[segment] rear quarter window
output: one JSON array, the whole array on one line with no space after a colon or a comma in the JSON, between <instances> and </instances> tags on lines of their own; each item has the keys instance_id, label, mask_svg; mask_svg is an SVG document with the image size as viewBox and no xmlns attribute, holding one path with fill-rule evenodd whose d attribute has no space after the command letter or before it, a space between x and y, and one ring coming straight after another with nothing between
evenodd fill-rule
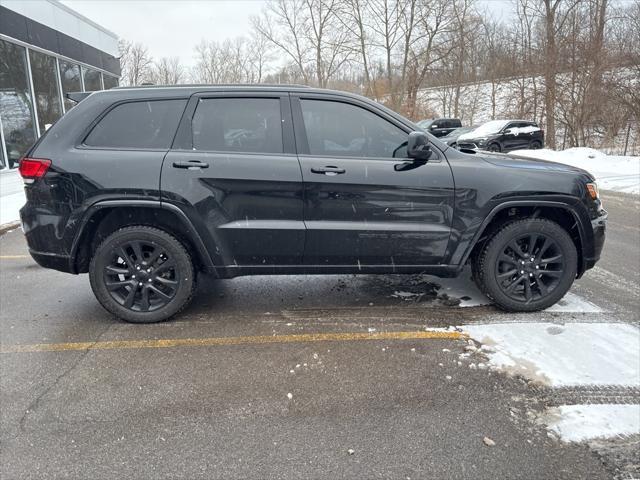
<instances>
[{"instance_id":1,"label":"rear quarter window","mask_svg":"<svg viewBox=\"0 0 640 480\"><path fill-rule=\"evenodd\" d=\"M95 147L114 148L159 149L169 149L182 114L186 105L187 99L172 100L134 101L120 104L109 111L95 126L83 141L84 145Z\"/></svg>"}]
</instances>

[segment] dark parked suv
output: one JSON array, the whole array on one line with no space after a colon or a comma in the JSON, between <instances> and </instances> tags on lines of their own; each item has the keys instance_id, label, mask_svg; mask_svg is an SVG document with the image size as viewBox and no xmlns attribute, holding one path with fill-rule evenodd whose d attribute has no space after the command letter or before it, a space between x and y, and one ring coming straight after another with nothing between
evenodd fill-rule
<instances>
[{"instance_id":1,"label":"dark parked suv","mask_svg":"<svg viewBox=\"0 0 640 480\"><path fill-rule=\"evenodd\" d=\"M519 149L541 149L544 145L544 133L539 127L537 123L524 120L494 120L485 123L466 133L464 133L457 138L457 149L473 150L477 149L486 150L493 152L507 152Z\"/></svg>"},{"instance_id":2,"label":"dark parked suv","mask_svg":"<svg viewBox=\"0 0 640 480\"><path fill-rule=\"evenodd\" d=\"M439 118L435 119L431 119L421 120L415 124L424 130L439 138L450 134L455 129L462 127L461 120L456 118Z\"/></svg>"},{"instance_id":3,"label":"dark parked suv","mask_svg":"<svg viewBox=\"0 0 640 480\"><path fill-rule=\"evenodd\" d=\"M224 278L254 274L401 273L424 272L440 276L457 276L468 262L481 289L503 310L532 311L551 306L567 292L573 281L598 261L604 240L606 212L602 209L593 177L585 171L555 163L493 155L466 154L447 147L403 117L366 98L339 92L300 87L266 86L187 86L175 87L120 88L91 94L53 125L20 163L28 201L20 212L31 255L42 266L76 274L87 272L98 301L113 314L132 322L160 322L179 312L190 300L200 271Z\"/></svg>"}]
</instances>

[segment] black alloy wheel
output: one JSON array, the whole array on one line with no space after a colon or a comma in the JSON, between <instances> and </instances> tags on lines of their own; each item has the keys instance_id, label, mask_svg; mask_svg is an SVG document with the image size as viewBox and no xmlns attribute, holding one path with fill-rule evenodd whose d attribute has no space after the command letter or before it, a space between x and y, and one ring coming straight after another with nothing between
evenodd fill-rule
<instances>
[{"instance_id":1,"label":"black alloy wheel","mask_svg":"<svg viewBox=\"0 0 640 480\"><path fill-rule=\"evenodd\" d=\"M552 238L541 233L532 233L519 236L508 243L504 248L495 265L495 274L501 288L505 295L514 300L527 303L543 298L553 291L557 286L564 273L564 256L556 241Z\"/></svg>"},{"instance_id":2,"label":"black alloy wheel","mask_svg":"<svg viewBox=\"0 0 640 480\"><path fill-rule=\"evenodd\" d=\"M473 277L481 290L500 308L509 311L535 311L550 307L563 297L572 285L577 273L578 256L576 246L565 229L553 221L542 218L528 218L513 221L504 225L491 236L472 260Z\"/></svg>"},{"instance_id":3,"label":"black alloy wheel","mask_svg":"<svg viewBox=\"0 0 640 480\"><path fill-rule=\"evenodd\" d=\"M133 311L144 312L154 311L167 305L176 296L179 279L176 270L175 260L160 246L151 242L133 240L119 244L112 252L111 261L103 268L104 282L111 296L122 306Z\"/></svg>"},{"instance_id":4,"label":"black alloy wheel","mask_svg":"<svg viewBox=\"0 0 640 480\"><path fill-rule=\"evenodd\" d=\"M190 256L184 247L177 239L166 232L155 228L143 226L133 226L118 230L105 239L96 250L91 262L89 273L92 288L98 300L107 310L126 321L137 323L151 323L165 320L182 310L191 299L195 285L194 271Z\"/></svg>"},{"instance_id":5,"label":"black alloy wheel","mask_svg":"<svg viewBox=\"0 0 640 480\"><path fill-rule=\"evenodd\" d=\"M501 150L500 146L499 144L494 142L494 143L489 144L488 149L491 152L500 152Z\"/></svg>"}]
</instances>

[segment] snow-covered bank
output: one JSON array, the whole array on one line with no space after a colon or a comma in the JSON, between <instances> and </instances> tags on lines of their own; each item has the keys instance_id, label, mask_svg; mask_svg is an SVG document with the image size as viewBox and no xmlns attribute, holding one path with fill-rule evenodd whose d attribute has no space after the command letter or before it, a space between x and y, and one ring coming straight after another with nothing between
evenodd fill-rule
<instances>
[{"instance_id":1,"label":"snow-covered bank","mask_svg":"<svg viewBox=\"0 0 640 480\"><path fill-rule=\"evenodd\" d=\"M516 150L509 154L524 156L557 162L585 169L595 176L601 190L610 190L634 194L640 194L640 157L635 156L612 156L590 148L581 147L573 148L562 151L555 151L547 149L533 150Z\"/></svg>"},{"instance_id":2,"label":"snow-covered bank","mask_svg":"<svg viewBox=\"0 0 640 480\"><path fill-rule=\"evenodd\" d=\"M21 178L16 170L0 172L0 226L20 220L19 219L19 209L25 204L26 200L23 183Z\"/></svg>"}]
</instances>

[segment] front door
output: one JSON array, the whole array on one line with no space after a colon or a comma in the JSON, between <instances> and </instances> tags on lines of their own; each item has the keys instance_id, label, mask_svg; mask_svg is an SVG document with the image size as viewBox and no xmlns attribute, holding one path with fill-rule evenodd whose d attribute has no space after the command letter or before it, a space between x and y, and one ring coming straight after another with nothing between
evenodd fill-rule
<instances>
[{"instance_id":1,"label":"front door","mask_svg":"<svg viewBox=\"0 0 640 480\"><path fill-rule=\"evenodd\" d=\"M411 162L406 157L408 130L382 111L357 101L300 94L292 98L297 143L304 185L304 215L307 232L304 259L305 265L394 266L436 265L442 261L449 239L453 212L454 188L452 173L444 156L437 150L428 162Z\"/></svg>"},{"instance_id":2,"label":"front door","mask_svg":"<svg viewBox=\"0 0 640 480\"><path fill-rule=\"evenodd\" d=\"M288 94L277 93L197 95L189 102L174 145L164 160L161 180L163 200L178 205L206 232L209 246L217 265L231 268L249 266L267 271L274 266L301 264L304 242L304 233L301 172L295 152Z\"/></svg>"}]
</instances>

